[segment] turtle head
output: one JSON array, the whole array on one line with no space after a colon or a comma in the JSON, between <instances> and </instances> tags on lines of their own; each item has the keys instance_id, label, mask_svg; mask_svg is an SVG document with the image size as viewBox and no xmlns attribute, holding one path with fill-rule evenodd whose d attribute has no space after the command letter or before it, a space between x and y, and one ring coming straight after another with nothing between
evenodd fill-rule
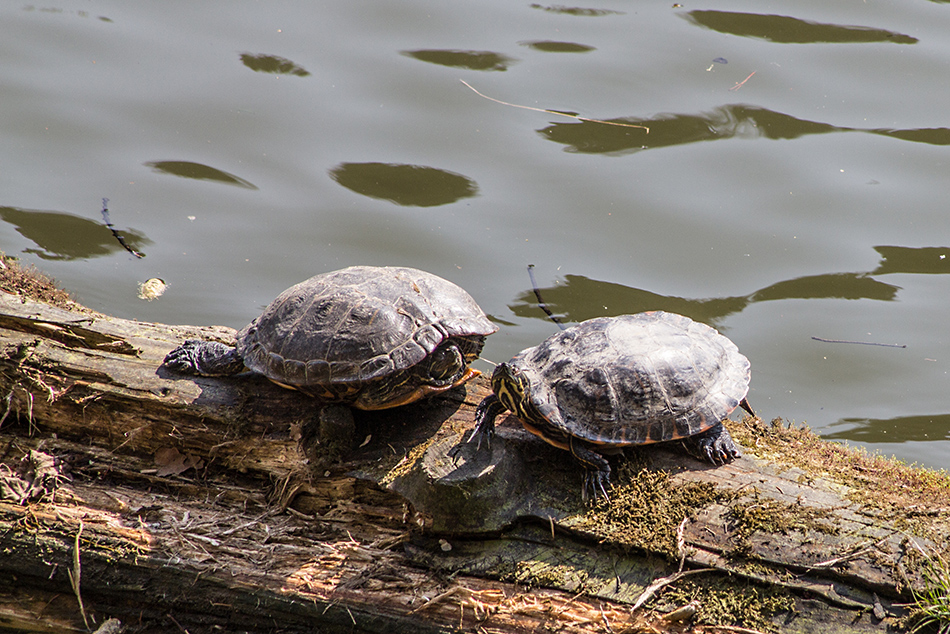
<instances>
[{"instance_id":1,"label":"turtle head","mask_svg":"<svg viewBox=\"0 0 950 634\"><path fill-rule=\"evenodd\" d=\"M500 402L510 411L521 417L532 419L533 417L530 412L532 408L530 393L530 384L528 379L521 369L509 363L501 363L494 370L491 381L493 390Z\"/></svg>"},{"instance_id":2,"label":"turtle head","mask_svg":"<svg viewBox=\"0 0 950 634\"><path fill-rule=\"evenodd\" d=\"M428 376L430 380L439 385L453 384L466 372L467 364L458 346L453 343L449 343L440 346L430 354L428 361Z\"/></svg>"}]
</instances>

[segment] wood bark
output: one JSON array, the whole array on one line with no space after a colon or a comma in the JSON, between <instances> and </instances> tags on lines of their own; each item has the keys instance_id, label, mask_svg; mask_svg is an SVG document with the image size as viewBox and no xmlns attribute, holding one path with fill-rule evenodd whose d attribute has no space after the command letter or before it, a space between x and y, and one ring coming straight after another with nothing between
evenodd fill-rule
<instances>
[{"instance_id":1,"label":"wood bark","mask_svg":"<svg viewBox=\"0 0 950 634\"><path fill-rule=\"evenodd\" d=\"M670 627L659 614L630 608L654 580L675 574L679 566L786 592L795 607L771 618L784 631L882 631L892 624L923 579L907 561L913 548L935 547L940 533L910 535L906 527L853 501L842 487L748 454L731 465L712 469L674 451L650 450L644 473L667 472L674 488L702 482L725 494L693 510L681 525L679 555L626 539L614 524L596 524L581 496L582 473L568 456L523 431L513 418L502 423L490 450L454 449L472 424L475 406L490 390L482 377L441 397L383 412L356 412L357 448L342 462L323 461L318 408L312 399L250 375L223 379L177 376L159 366L166 353L188 337L234 341L232 329L151 324L113 318L84 309L64 310L0 291L0 627L18 631L93 631L120 623L129 631L365 632L494 631L631 631L645 627ZM777 530L736 528L736 509L758 504L812 518Z\"/></svg>"}]
</instances>

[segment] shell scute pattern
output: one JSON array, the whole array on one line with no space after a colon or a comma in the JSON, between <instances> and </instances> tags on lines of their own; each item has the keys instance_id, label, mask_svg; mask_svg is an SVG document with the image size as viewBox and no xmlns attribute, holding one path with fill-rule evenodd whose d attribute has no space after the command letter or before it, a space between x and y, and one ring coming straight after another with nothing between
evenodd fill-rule
<instances>
[{"instance_id":1,"label":"shell scute pattern","mask_svg":"<svg viewBox=\"0 0 950 634\"><path fill-rule=\"evenodd\" d=\"M446 330L439 324L427 324L416 331L413 336L413 339L422 349L427 351L427 354L432 351L444 340L448 337Z\"/></svg>"},{"instance_id":2,"label":"shell scute pattern","mask_svg":"<svg viewBox=\"0 0 950 634\"><path fill-rule=\"evenodd\" d=\"M496 330L467 293L448 281L415 269L352 267L313 278L284 291L265 311L238 335L238 351L248 368L283 384L298 387L375 381L416 365L450 337L474 337L478 343L460 345L474 348L470 356L475 357L481 348L479 338Z\"/></svg>"},{"instance_id":3,"label":"shell scute pattern","mask_svg":"<svg viewBox=\"0 0 950 634\"><path fill-rule=\"evenodd\" d=\"M438 278L413 280L409 270L401 270L396 275L403 283L394 286L392 276L368 276L361 266L337 272L323 280L309 280L284 292L238 336L239 351L249 368L281 382L296 385L370 381L416 365L450 336L493 329L480 324L473 328L473 304L466 294L460 307L442 311L448 314L456 313L448 327L432 321L437 318L426 293L434 293L445 303L456 304L459 298L455 286Z\"/></svg>"},{"instance_id":4,"label":"shell scute pattern","mask_svg":"<svg viewBox=\"0 0 950 634\"><path fill-rule=\"evenodd\" d=\"M307 384L326 384L330 382L330 364L322 359L315 359L307 362L306 367L306 379Z\"/></svg>"},{"instance_id":5,"label":"shell scute pattern","mask_svg":"<svg viewBox=\"0 0 950 634\"><path fill-rule=\"evenodd\" d=\"M388 355L378 355L361 364L359 372L361 380L365 381L369 381L392 374L395 370L392 358Z\"/></svg>"},{"instance_id":6,"label":"shell scute pattern","mask_svg":"<svg viewBox=\"0 0 950 634\"><path fill-rule=\"evenodd\" d=\"M517 356L512 362L530 377L533 402L541 409L559 414L550 415L545 433L571 436L598 445L624 446L669 441L701 433L716 425L736 408L748 389L750 369L748 361L729 340L707 326L675 314L655 312L614 318L594 319L552 337L540 345Z\"/></svg>"},{"instance_id":7,"label":"shell scute pattern","mask_svg":"<svg viewBox=\"0 0 950 634\"><path fill-rule=\"evenodd\" d=\"M306 382L306 363L295 359L283 359L282 373L283 379L286 383L293 384Z\"/></svg>"},{"instance_id":8,"label":"shell scute pattern","mask_svg":"<svg viewBox=\"0 0 950 634\"><path fill-rule=\"evenodd\" d=\"M324 400L369 410L400 406L458 386L479 373L468 366L479 356L487 336L498 331L469 294L455 284L424 271L403 267L358 266L317 275L282 292L259 316L237 334L235 347L212 341L188 340L167 354L163 365L176 372L209 376L232 376L248 368L285 387L295 388Z\"/></svg>"}]
</instances>

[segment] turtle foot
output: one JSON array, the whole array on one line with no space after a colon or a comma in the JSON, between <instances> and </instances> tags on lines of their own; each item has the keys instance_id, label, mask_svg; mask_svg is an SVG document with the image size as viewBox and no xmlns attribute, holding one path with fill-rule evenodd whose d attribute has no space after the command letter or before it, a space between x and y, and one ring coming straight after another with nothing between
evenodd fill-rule
<instances>
[{"instance_id":1,"label":"turtle foot","mask_svg":"<svg viewBox=\"0 0 950 634\"><path fill-rule=\"evenodd\" d=\"M742 455L725 428L721 423L705 432L682 440L683 445L690 454L697 458L718 466L731 462Z\"/></svg>"},{"instance_id":2,"label":"turtle foot","mask_svg":"<svg viewBox=\"0 0 950 634\"><path fill-rule=\"evenodd\" d=\"M606 487L609 483L610 469L608 464L606 471L602 470L589 470L586 472L585 481L582 491L582 498L585 503L593 503L602 498L608 502L610 501L610 497L607 492Z\"/></svg>"},{"instance_id":3,"label":"turtle foot","mask_svg":"<svg viewBox=\"0 0 950 634\"><path fill-rule=\"evenodd\" d=\"M585 502L595 502L602 497L609 502L610 499L606 489L610 482L611 469L608 461L603 455L579 443L572 442L569 448L572 454L585 468L586 473L584 485L582 491L582 497Z\"/></svg>"},{"instance_id":4,"label":"turtle foot","mask_svg":"<svg viewBox=\"0 0 950 634\"><path fill-rule=\"evenodd\" d=\"M447 455L457 462L461 453L465 448L475 444L473 455L481 452L483 445L489 450L491 447L491 440L494 436L494 425L488 426L476 426L466 440L464 433L461 441L448 451Z\"/></svg>"},{"instance_id":5,"label":"turtle foot","mask_svg":"<svg viewBox=\"0 0 950 634\"><path fill-rule=\"evenodd\" d=\"M456 459L463 446L469 445L473 442L477 442L475 452L480 451L484 440L485 447L491 448L491 440L495 433L494 424L495 418L507 409L493 393L483 399L477 407L475 417L476 425L468 439L464 439L449 452L449 456Z\"/></svg>"}]
</instances>

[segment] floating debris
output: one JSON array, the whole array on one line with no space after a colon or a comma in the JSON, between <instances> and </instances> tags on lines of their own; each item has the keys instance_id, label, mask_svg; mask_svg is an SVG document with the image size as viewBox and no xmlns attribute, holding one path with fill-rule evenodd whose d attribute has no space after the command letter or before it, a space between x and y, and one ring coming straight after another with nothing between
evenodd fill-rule
<instances>
[{"instance_id":1,"label":"floating debris","mask_svg":"<svg viewBox=\"0 0 950 634\"><path fill-rule=\"evenodd\" d=\"M812 339L820 342L829 343L838 343L845 344L864 345L897 348L907 348L907 344L898 344L874 342L845 340L821 338L822 337L812 336Z\"/></svg>"},{"instance_id":2,"label":"floating debris","mask_svg":"<svg viewBox=\"0 0 950 634\"><path fill-rule=\"evenodd\" d=\"M138 298L148 301L151 301L163 295L168 285L161 278L152 278L144 282L139 284Z\"/></svg>"},{"instance_id":3,"label":"floating debris","mask_svg":"<svg viewBox=\"0 0 950 634\"><path fill-rule=\"evenodd\" d=\"M478 95L489 100L503 105L556 115L574 118L580 121L609 125L644 129L647 134L649 133L649 128L641 125L581 117L574 113L563 112L549 109L537 108L503 101L486 95L480 92L464 80L460 80L463 84Z\"/></svg>"},{"instance_id":4,"label":"floating debris","mask_svg":"<svg viewBox=\"0 0 950 634\"><path fill-rule=\"evenodd\" d=\"M126 242L124 238L115 228L110 219L107 206L109 199L104 197L102 200L102 209L101 211L105 224L119 243L130 253L137 258L145 258L144 254L135 250Z\"/></svg>"},{"instance_id":5,"label":"floating debris","mask_svg":"<svg viewBox=\"0 0 950 634\"><path fill-rule=\"evenodd\" d=\"M733 87L729 88L730 91L735 91L742 87L755 73L756 71L751 72L745 79L740 82L736 83Z\"/></svg>"}]
</instances>

